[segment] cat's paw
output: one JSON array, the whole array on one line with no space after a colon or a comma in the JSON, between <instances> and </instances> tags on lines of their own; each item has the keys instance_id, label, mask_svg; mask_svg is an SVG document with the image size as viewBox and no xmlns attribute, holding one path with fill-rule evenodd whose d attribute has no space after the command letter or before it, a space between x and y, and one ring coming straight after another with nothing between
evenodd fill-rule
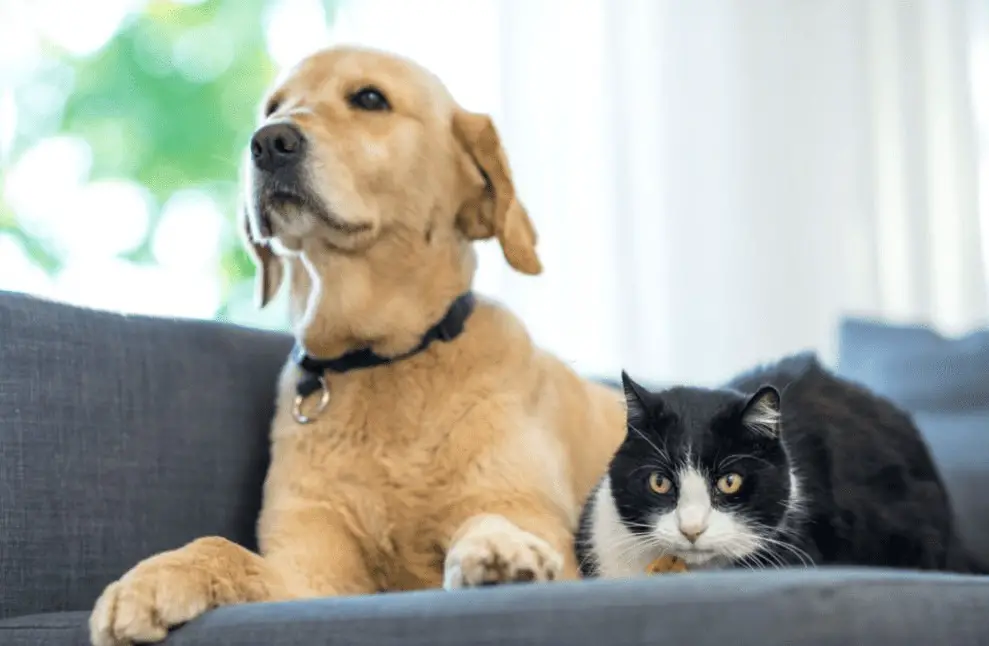
<instances>
[{"instance_id":1,"label":"cat's paw","mask_svg":"<svg viewBox=\"0 0 989 646\"><path fill-rule=\"evenodd\" d=\"M658 558L650 563L646 569L646 574L681 573L689 571L687 564L684 560L674 556L667 555Z\"/></svg>"},{"instance_id":2,"label":"cat's paw","mask_svg":"<svg viewBox=\"0 0 989 646\"><path fill-rule=\"evenodd\" d=\"M444 570L444 587L448 590L497 584L552 581L559 577L564 564L564 557L546 541L519 528L504 518L494 517L483 522L453 545L447 555Z\"/></svg>"}]
</instances>

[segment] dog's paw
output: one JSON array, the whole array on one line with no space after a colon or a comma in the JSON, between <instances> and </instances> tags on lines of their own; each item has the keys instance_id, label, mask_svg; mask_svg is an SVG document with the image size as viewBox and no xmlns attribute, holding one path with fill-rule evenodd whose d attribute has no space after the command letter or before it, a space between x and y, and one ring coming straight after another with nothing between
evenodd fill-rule
<instances>
[{"instance_id":1,"label":"dog's paw","mask_svg":"<svg viewBox=\"0 0 989 646\"><path fill-rule=\"evenodd\" d=\"M90 636L93 646L129 646L136 643L152 643L164 640L170 628L186 622L207 611L211 606L209 582L200 569L188 567L180 551L159 554L139 564L120 579L107 587L97 601L89 620Z\"/></svg>"},{"instance_id":2,"label":"dog's paw","mask_svg":"<svg viewBox=\"0 0 989 646\"><path fill-rule=\"evenodd\" d=\"M447 590L496 584L551 581L559 577L565 559L546 541L501 518L500 522L489 522L466 535L452 546L445 560L444 586Z\"/></svg>"}]
</instances>

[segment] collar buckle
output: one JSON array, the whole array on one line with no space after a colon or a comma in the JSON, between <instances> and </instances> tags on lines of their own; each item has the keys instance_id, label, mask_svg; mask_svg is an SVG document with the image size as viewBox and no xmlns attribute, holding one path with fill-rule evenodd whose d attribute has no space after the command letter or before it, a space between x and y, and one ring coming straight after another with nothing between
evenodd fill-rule
<instances>
[{"instance_id":1,"label":"collar buckle","mask_svg":"<svg viewBox=\"0 0 989 646\"><path fill-rule=\"evenodd\" d=\"M331 397L329 388L323 376L319 375L311 375L311 379L300 384L293 402L292 415L297 423L304 425L316 420L322 414L329 404ZM319 391L320 396L315 408L309 414L303 413L303 406L308 398Z\"/></svg>"}]
</instances>

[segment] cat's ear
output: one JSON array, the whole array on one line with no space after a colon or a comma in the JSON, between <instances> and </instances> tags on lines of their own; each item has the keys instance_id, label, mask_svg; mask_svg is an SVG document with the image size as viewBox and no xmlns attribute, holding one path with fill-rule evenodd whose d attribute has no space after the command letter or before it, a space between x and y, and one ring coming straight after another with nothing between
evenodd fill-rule
<instances>
[{"instance_id":1,"label":"cat's ear","mask_svg":"<svg viewBox=\"0 0 989 646\"><path fill-rule=\"evenodd\" d=\"M623 370L621 374L624 393L626 401L627 423L631 426L638 426L646 416L645 390L638 384Z\"/></svg>"},{"instance_id":2,"label":"cat's ear","mask_svg":"<svg viewBox=\"0 0 989 646\"><path fill-rule=\"evenodd\" d=\"M774 438L779 436L781 428L781 397L779 391L774 386L763 386L747 401L742 413L742 424L749 429L758 434Z\"/></svg>"}]
</instances>

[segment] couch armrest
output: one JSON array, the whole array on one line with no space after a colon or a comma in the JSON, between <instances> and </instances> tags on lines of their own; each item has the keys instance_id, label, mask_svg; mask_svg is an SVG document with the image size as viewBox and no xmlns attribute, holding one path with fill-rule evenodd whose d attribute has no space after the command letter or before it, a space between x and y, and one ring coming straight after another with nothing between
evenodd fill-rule
<instances>
[{"instance_id":1,"label":"couch armrest","mask_svg":"<svg viewBox=\"0 0 989 646\"><path fill-rule=\"evenodd\" d=\"M36 612L89 609L103 587L149 554L176 547L201 535L221 535L252 548L261 487L267 464L268 428L273 411L276 377L292 343L286 336L205 322L123 316L53 303L22 295L0 293L0 583L0 618Z\"/></svg>"}]
</instances>

